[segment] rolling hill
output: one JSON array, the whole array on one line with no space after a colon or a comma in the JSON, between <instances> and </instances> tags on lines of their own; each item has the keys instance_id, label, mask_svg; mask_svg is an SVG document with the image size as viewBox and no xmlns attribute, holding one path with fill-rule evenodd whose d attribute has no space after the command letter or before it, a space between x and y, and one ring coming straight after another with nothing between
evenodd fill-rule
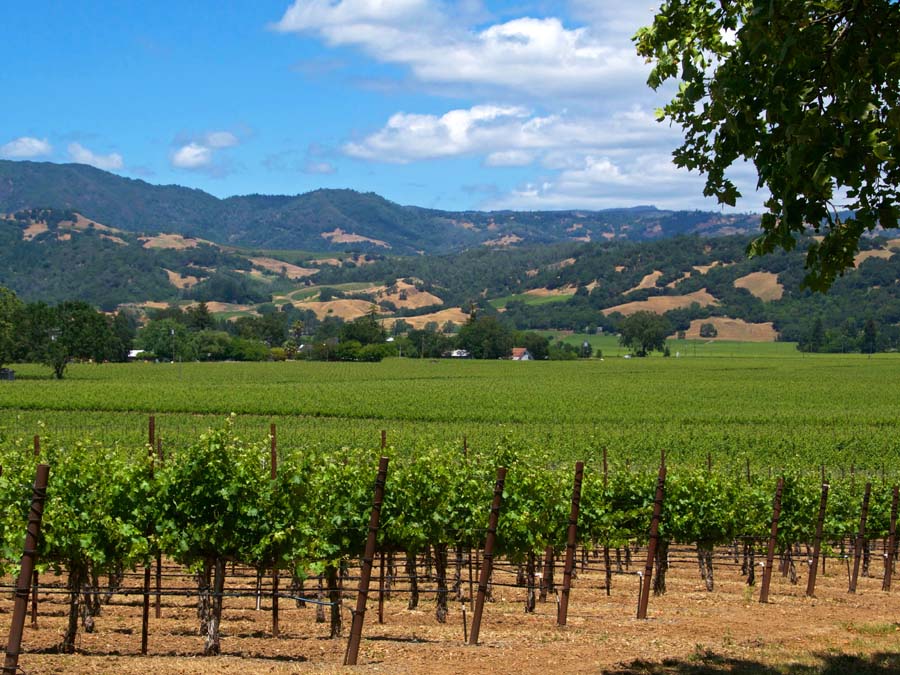
<instances>
[{"instance_id":1,"label":"rolling hill","mask_svg":"<svg viewBox=\"0 0 900 675\"><path fill-rule=\"evenodd\" d=\"M447 253L478 246L500 247L573 241L651 240L692 233L714 236L753 232L759 226L759 216L693 211L666 211L650 206L599 211L513 212L449 212L395 204L373 193L361 193L351 190L319 190L295 196L246 195L220 199L202 191L174 185L161 186L123 177L85 165L22 161L0 161L0 213L10 214L31 209L73 210L90 219L130 233L174 233L234 246L315 251L355 250L400 255Z\"/></svg>"}]
</instances>

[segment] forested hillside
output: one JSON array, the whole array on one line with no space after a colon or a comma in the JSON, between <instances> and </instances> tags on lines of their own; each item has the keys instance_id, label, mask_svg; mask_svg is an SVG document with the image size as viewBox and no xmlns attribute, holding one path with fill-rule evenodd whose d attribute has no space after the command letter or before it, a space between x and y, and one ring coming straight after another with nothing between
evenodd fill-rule
<instances>
[{"instance_id":1,"label":"forested hillside","mask_svg":"<svg viewBox=\"0 0 900 675\"><path fill-rule=\"evenodd\" d=\"M361 193L351 190L320 190L296 196L247 195L219 199L202 191L172 185L160 186L122 177L84 165L0 160L0 213L45 208L76 211L91 219L129 232L153 234L167 231L239 246L328 251L357 250L396 254L452 252L479 245L494 246L572 241L645 240L696 232L711 235L751 232L759 226L758 215L732 215L695 211L676 212L647 207L599 211L517 212L453 212L398 205L372 193Z\"/></svg>"}]
</instances>

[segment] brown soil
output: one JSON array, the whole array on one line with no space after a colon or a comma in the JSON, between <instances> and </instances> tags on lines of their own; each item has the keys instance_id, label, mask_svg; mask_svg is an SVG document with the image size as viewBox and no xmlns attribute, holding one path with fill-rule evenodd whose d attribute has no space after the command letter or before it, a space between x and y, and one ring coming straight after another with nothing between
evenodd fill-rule
<instances>
[{"instance_id":1,"label":"brown soil","mask_svg":"<svg viewBox=\"0 0 900 675\"><path fill-rule=\"evenodd\" d=\"M315 269L305 268L272 258L261 257L250 258L250 262L257 266L280 275L282 272L290 279L299 279L311 276L317 274L319 270Z\"/></svg>"},{"instance_id":2,"label":"brown soil","mask_svg":"<svg viewBox=\"0 0 900 675\"><path fill-rule=\"evenodd\" d=\"M769 272L755 272L739 278L734 281L735 288L745 288L754 296L764 301L769 301L778 300L783 297L784 287L779 283L777 274Z\"/></svg>"},{"instance_id":3,"label":"brown soil","mask_svg":"<svg viewBox=\"0 0 900 675\"><path fill-rule=\"evenodd\" d=\"M451 599L447 623L438 625L434 616L434 585L423 581L419 609L407 610L407 593L397 592L384 604L384 624L378 624L377 597L378 575L375 569L357 669L341 667L356 593L347 592L343 601L344 636L330 640L327 624L316 623L314 607L297 608L290 598L280 599L281 638L271 637L270 599L264 598L259 612L252 598L225 598L222 631L222 656L203 658L194 598L177 595L164 595L160 620L151 612L148 656L140 657L141 616L140 595L115 595L97 619L94 633L79 630L76 655L53 654L66 623L65 595L41 593L37 628L26 625L20 664L26 673L81 674L85 673L222 675L242 673L429 673L447 675L464 672L546 675L550 664L559 673L707 673L796 672L788 666L830 663L839 658L867 660L875 654L897 655L900 650L897 592L882 593L880 578L860 578L858 593L848 595L845 565L830 559L824 577L820 572L816 599L806 599L802 565L800 583L793 585L775 569L768 605L758 603L759 587L748 587L730 556L715 556L716 591L704 590L691 549L672 550L665 596L650 596L648 621L634 619L638 588L637 570L643 568L643 552L636 553L630 569L613 576L611 597L603 592L602 560L591 559L588 572L578 571L571 591L567 627L557 627L554 593L531 614L523 613L524 588L494 586L494 601L485 604L479 647L464 646L462 604ZM180 569L167 567L164 587L193 589L192 581ZM250 590L255 586L252 572L237 570L241 578L231 577L226 591ZM0 597L0 632L8 631L11 608L10 592ZM515 583L512 567L501 561L492 579L499 584ZM124 586L137 591L142 574L130 574ZM62 585L62 577L42 576L42 584ZM463 569L463 594L468 597L468 575ZM897 673L890 667L866 673ZM562 570L556 567L556 582L561 583ZM473 615L466 601L468 626ZM827 672L855 672L853 668ZM728 666L739 661L743 669ZM307 581L307 592L316 585Z\"/></svg>"},{"instance_id":4,"label":"brown soil","mask_svg":"<svg viewBox=\"0 0 900 675\"><path fill-rule=\"evenodd\" d=\"M330 232L325 232L321 233L321 237L329 240L334 243L369 243L386 248L391 248L390 244L384 241L375 239L352 233L347 233L340 228L337 228Z\"/></svg>"},{"instance_id":5,"label":"brown soil","mask_svg":"<svg viewBox=\"0 0 900 675\"><path fill-rule=\"evenodd\" d=\"M677 296L654 296L642 301L629 302L602 310L603 314L608 315L614 312L619 312L626 317L639 311L649 311L661 314L673 309L690 307L694 302L702 306L718 305L718 300L704 288L689 294Z\"/></svg>"},{"instance_id":6,"label":"brown soil","mask_svg":"<svg viewBox=\"0 0 900 675\"><path fill-rule=\"evenodd\" d=\"M700 339L700 326L705 323L712 323L716 328L718 334L716 340L732 340L750 342L773 342L777 340L778 334L772 322L760 323L749 323L742 320L723 317L711 317L707 319L691 321L690 329L684 335L690 339Z\"/></svg>"}]
</instances>

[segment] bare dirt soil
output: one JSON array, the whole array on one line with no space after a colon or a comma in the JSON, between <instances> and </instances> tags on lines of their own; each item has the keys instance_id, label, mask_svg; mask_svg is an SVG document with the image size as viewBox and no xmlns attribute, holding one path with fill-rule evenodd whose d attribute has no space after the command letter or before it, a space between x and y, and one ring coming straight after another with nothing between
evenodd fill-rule
<instances>
[{"instance_id":1,"label":"bare dirt soil","mask_svg":"<svg viewBox=\"0 0 900 675\"><path fill-rule=\"evenodd\" d=\"M419 609L407 610L406 584L400 582L384 605L384 624L378 624L376 566L357 668L342 667L355 593L347 592L343 608L344 636L330 640L328 623L316 623L314 607L297 608L293 599L281 598L281 637L271 637L270 599L264 598L259 612L253 598L226 598L223 618L222 657L203 657L194 598L164 595L161 619L150 618L149 656L140 656L141 596L114 595L97 618L94 633L80 631L75 655L53 653L66 627L66 596L41 593L37 628L26 627L20 665L25 673L81 674L85 673L226 675L233 673L427 673L437 675L465 672L533 674L562 673L670 674L705 673L900 673L900 588L889 594L881 591L881 565L873 560L873 578L861 578L857 594L847 594L847 563L829 559L824 577L820 573L816 599L805 598L805 566L800 566L800 582L794 586L775 568L769 605L758 603L759 586L749 588L733 560L723 552L716 556L716 588L706 592L689 548L672 554L665 596L651 596L648 621L635 620L642 555L637 553L629 570L614 576L611 596L605 595L602 559L589 559L589 571L579 571L573 586L567 627L556 627L556 603L553 594L530 615L523 612L524 589L509 586L516 581L512 567L501 563L494 577L493 601L486 603L479 647L464 645L462 605L471 627L470 603L451 600L446 624L435 622L433 584L423 582ZM191 588L191 580L179 569L167 567L164 588ZM10 591L0 601L0 632L7 633L12 605ZM256 584L252 575L230 579L228 591L251 590ZM41 579L47 590L65 580L49 573ZM128 576L123 586L139 589L141 574ZM463 569L463 593L468 598L468 575ZM558 566L555 579L560 583L563 574Z\"/></svg>"}]
</instances>

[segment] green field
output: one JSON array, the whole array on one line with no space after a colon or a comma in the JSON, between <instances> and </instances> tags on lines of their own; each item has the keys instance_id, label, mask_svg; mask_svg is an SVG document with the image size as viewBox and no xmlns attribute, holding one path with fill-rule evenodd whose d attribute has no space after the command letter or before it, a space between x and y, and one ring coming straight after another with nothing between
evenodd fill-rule
<instances>
[{"instance_id":1,"label":"green field","mask_svg":"<svg viewBox=\"0 0 900 675\"><path fill-rule=\"evenodd\" d=\"M490 304L497 309L505 308L508 303L515 301L521 301L528 305L541 305L559 302L564 302L570 300L575 294L554 295L542 296L533 294L524 293L520 294L514 294L503 297L490 300Z\"/></svg>"},{"instance_id":2,"label":"green field","mask_svg":"<svg viewBox=\"0 0 900 675\"><path fill-rule=\"evenodd\" d=\"M823 462L837 470L895 471L900 457L900 390L894 384L900 376L900 356L801 355L786 345L697 344L698 359L688 343L681 358L615 359L528 363L390 359L378 364L293 362L277 363L71 365L64 381L51 380L45 367L17 366L18 381L0 384L0 427L9 435L91 435L107 441L141 441L149 414L157 413L162 436L173 444L192 437L234 411L242 434L265 436L270 422L278 424L280 441L292 445L372 447L386 429L390 443L400 451L467 443L482 450L502 444L547 451L560 459L596 459L604 446L616 460L650 466L662 448L668 451L673 462L704 464L709 453L719 466L751 464L766 469L784 466L813 469Z\"/></svg>"}]
</instances>

